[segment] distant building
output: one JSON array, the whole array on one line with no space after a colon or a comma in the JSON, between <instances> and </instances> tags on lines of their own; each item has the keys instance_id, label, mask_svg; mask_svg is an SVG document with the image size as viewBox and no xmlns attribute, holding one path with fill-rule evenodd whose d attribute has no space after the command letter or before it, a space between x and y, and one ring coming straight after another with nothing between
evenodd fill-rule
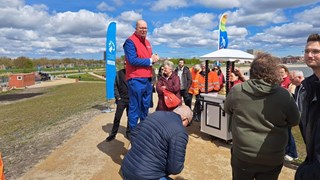
<instances>
[{"instance_id":1,"label":"distant building","mask_svg":"<svg viewBox=\"0 0 320 180\"><path fill-rule=\"evenodd\" d=\"M20 73L18 74L13 74L9 75L9 87L12 88L24 88L28 86L34 85L35 83L35 74L33 73Z\"/></svg>"},{"instance_id":2,"label":"distant building","mask_svg":"<svg viewBox=\"0 0 320 180\"><path fill-rule=\"evenodd\" d=\"M291 55L281 58L282 63L287 64L298 63L302 63L303 61L303 57L299 56L292 56Z\"/></svg>"},{"instance_id":3,"label":"distant building","mask_svg":"<svg viewBox=\"0 0 320 180\"><path fill-rule=\"evenodd\" d=\"M1 65L0 66L0 70L6 70L6 66L3 64Z\"/></svg>"},{"instance_id":4,"label":"distant building","mask_svg":"<svg viewBox=\"0 0 320 180\"><path fill-rule=\"evenodd\" d=\"M246 53L249 53L253 55L258 55L256 54L261 53L265 51L254 49L250 49L246 51L248 52Z\"/></svg>"}]
</instances>

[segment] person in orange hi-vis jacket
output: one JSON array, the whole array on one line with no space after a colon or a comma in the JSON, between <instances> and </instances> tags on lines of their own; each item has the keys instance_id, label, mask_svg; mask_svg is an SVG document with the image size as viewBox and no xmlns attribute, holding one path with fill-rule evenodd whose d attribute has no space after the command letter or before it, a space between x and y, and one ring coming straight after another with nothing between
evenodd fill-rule
<instances>
[{"instance_id":1,"label":"person in orange hi-vis jacket","mask_svg":"<svg viewBox=\"0 0 320 180\"><path fill-rule=\"evenodd\" d=\"M5 180L4 171L4 167L2 159L2 156L0 152L0 180Z\"/></svg>"}]
</instances>

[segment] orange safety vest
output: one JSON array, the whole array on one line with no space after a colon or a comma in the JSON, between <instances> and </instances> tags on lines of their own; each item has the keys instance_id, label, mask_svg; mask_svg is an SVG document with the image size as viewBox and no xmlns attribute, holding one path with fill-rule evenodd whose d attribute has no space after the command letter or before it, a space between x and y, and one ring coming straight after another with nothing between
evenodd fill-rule
<instances>
[{"instance_id":1,"label":"orange safety vest","mask_svg":"<svg viewBox=\"0 0 320 180\"><path fill-rule=\"evenodd\" d=\"M0 180L5 180L4 173L4 167L1 154L0 152Z\"/></svg>"},{"instance_id":2,"label":"orange safety vest","mask_svg":"<svg viewBox=\"0 0 320 180\"><path fill-rule=\"evenodd\" d=\"M219 78L216 72L210 71L208 74L208 92L215 91L219 91L220 89L220 83ZM205 76L200 75L199 80L199 88L200 92L205 92Z\"/></svg>"},{"instance_id":3,"label":"orange safety vest","mask_svg":"<svg viewBox=\"0 0 320 180\"><path fill-rule=\"evenodd\" d=\"M199 94L199 86L198 88L199 83L198 81L200 76L199 72L201 71L195 72L193 68L190 68L191 78L192 76L192 82L190 87L188 93L195 95Z\"/></svg>"}]
</instances>

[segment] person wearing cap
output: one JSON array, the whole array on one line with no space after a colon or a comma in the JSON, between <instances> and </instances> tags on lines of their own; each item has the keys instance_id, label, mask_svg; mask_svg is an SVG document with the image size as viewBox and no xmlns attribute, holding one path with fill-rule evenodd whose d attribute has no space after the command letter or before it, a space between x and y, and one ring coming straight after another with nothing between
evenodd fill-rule
<instances>
[{"instance_id":1,"label":"person wearing cap","mask_svg":"<svg viewBox=\"0 0 320 180\"><path fill-rule=\"evenodd\" d=\"M125 156L121 167L121 171L124 179L130 180L143 179L170 179L168 176L180 173L184 167L186 148L188 141L188 134L185 128L192 120L192 111L187 105L180 105L171 112L169 111L157 111L147 116L145 120L139 123L131 133L131 147Z\"/></svg>"}]
</instances>

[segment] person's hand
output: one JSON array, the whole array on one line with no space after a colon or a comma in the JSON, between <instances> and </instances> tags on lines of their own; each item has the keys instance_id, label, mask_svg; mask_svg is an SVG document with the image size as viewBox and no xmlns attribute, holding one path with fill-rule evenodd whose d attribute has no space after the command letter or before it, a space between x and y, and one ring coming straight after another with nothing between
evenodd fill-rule
<instances>
[{"instance_id":1,"label":"person's hand","mask_svg":"<svg viewBox=\"0 0 320 180\"><path fill-rule=\"evenodd\" d=\"M157 55L159 54L152 54L151 59L152 59L152 63L154 63L159 62L157 61L161 58Z\"/></svg>"},{"instance_id":2,"label":"person's hand","mask_svg":"<svg viewBox=\"0 0 320 180\"><path fill-rule=\"evenodd\" d=\"M163 90L166 89L166 86L161 86L161 87Z\"/></svg>"},{"instance_id":3,"label":"person's hand","mask_svg":"<svg viewBox=\"0 0 320 180\"><path fill-rule=\"evenodd\" d=\"M118 104L118 102L122 99L120 98L116 98L116 104Z\"/></svg>"}]
</instances>

